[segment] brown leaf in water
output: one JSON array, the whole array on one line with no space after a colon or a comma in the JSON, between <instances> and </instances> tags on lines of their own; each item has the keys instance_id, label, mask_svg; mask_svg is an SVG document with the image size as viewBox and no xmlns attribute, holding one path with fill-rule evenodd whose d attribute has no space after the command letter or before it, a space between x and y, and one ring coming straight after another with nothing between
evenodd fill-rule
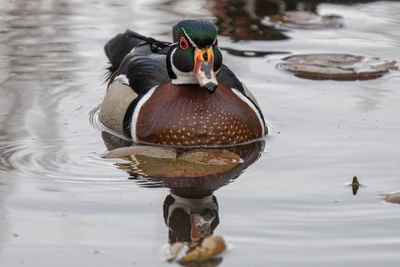
<instances>
[{"instance_id":1,"label":"brown leaf in water","mask_svg":"<svg viewBox=\"0 0 400 267\"><path fill-rule=\"evenodd\" d=\"M348 54L330 53L322 53L320 54L309 54L295 55L284 58L282 62L278 66L288 71L295 73L297 77L316 80L324 80L328 79L337 80L360 80L375 79L381 76L390 70L398 69L395 61L388 61L382 60L376 57L367 57Z\"/></svg>"},{"instance_id":2,"label":"brown leaf in water","mask_svg":"<svg viewBox=\"0 0 400 267\"><path fill-rule=\"evenodd\" d=\"M396 192L396 193L387 194L384 196L386 196L385 200L390 203L400 204L400 192Z\"/></svg>"},{"instance_id":3,"label":"brown leaf in water","mask_svg":"<svg viewBox=\"0 0 400 267\"><path fill-rule=\"evenodd\" d=\"M240 160L239 156L229 151L224 151L213 149L196 149L183 154L178 158L159 158L142 155L132 155L131 159L138 164L136 166L137 171L146 174L144 175L156 177L160 176L172 178L175 177L198 177L210 175L230 170L237 166ZM136 170L132 170L133 174Z\"/></svg>"},{"instance_id":4,"label":"brown leaf in water","mask_svg":"<svg viewBox=\"0 0 400 267\"><path fill-rule=\"evenodd\" d=\"M171 245L169 250L170 252L170 257L168 259L169 262L173 261L179 254L180 252L184 247L184 243L182 242L175 242L175 243Z\"/></svg>"},{"instance_id":5,"label":"brown leaf in water","mask_svg":"<svg viewBox=\"0 0 400 267\"><path fill-rule=\"evenodd\" d=\"M220 151L222 150L211 149L213 150L207 149L195 149L181 155L178 159L189 161L194 163L210 165L227 166L231 166L235 167L239 162L240 159L238 155L226 150ZM230 167L227 168L231 169Z\"/></svg>"},{"instance_id":6,"label":"brown leaf in water","mask_svg":"<svg viewBox=\"0 0 400 267\"><path fill-rule=\"evenodd\" d=\"M226 244L222 236L218 235L213 235L204 239L200 246L197 247L188 253L178 261L181 263L188 262L188 261L203 260L214 256L220 253L226 249Z\"/></svg>"},{"instance_id":7,"label":"brown leaf in water","mask_svg":"<svg viewBox=\"0 0 400 267\"><path fill-rule=\"evenodd\" d=\"M118 158L127 157L131 155L141 155L158 158L176 158L176 149L168 147L148 146L130 146L128 147L121 147L113 150L108 153L105 157L106 158Z\"/></svg>"},{"instance_id":8,"label":"brown leaf in water","mask_svg":"<svg viewBox=\"0 0 400 267\"><path fill-rule=\"evenodd\" d=\"M354 176L351 184L352 188L352 191L354 196L357 195L358 190L361 184L359 182L357 176Z\"/></svg>"}]
</instances>

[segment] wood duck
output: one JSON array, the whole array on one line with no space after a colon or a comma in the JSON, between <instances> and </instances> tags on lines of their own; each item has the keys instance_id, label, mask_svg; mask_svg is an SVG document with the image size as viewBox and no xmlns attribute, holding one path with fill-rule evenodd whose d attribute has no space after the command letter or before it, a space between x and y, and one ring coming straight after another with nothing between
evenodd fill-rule
<instances>
[{"instance_id":1,"label":"wood duck","mask_svg":"<svg viewBox=\"0 0 400 267\"><path fill-rule=\"evenodd\" d=\"M248 142L263 137L268 131L260 108L255 98L245 86L222 61L222 55L219 49L215 25L205 20L183 20L173 27L173 43L158 41L128 30L110 40L105 46L105 52L111 64L107 93L100 108L99 119L108 128L117 133L131 138L136 143L178 146L229 146Z\"/></svg>"}]
</instances>

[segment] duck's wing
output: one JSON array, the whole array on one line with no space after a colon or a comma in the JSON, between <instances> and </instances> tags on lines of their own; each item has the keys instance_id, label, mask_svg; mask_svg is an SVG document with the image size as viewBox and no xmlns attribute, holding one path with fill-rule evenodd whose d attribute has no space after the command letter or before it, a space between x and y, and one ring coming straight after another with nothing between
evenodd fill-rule
<instances>
[{"instance_id":1,"label":"duck's wing","mask_svg":"<svg viewBox=\"0 0 400 267\"><path fill-rule=\"evenodd\" d=\"M149 44L151 48L152 52L158 53L164 48L170 45L170 43L156 40L150 37L147 37L140 34L131 30L127 29L124 33L119 33L113 38L107 42L104 48L105 53L108 58L111 65L108 69L112 73L116 71L119 67L124 58L131 52L133 48L143 44Z\"/></svg>"},{"instance_id":2,"label":"duck's wing","mask_svg":"<svg viewBox=\"0 0 400 267\"><path fill-rule=\"evenodd\" d=\"M101 107L99 117L101 122L110 129L121 135L130 136L130 122L132 114L138 102L145 93L153 87L164 83L170 80L166 66L166 56L170 47L171 43L162 42L140 35L128 29L125 33L119 34L108 42L105 47L105 52L111 63L109 80L107 92Z\"/></svg>"},{"instance_id":3,"label":"duck's wing","mask_svg":"<svg viewBox=\"0 0 400 267\"><path fill-rule=\"evenodd\" d=\"M220 83L227 87L228 88L234 88L238 90L242 93L244 92L243 86L242 83L232 71L224 64L222 64L221 68L218 73L217 76L218 83Z\"/></svg>"},{"instance_id":4,"label":"duck's wing","mask_svg":"<svg viewBox=\"0 0 400 267\"><path fill-rule=\"evenodd\" d=\"M135 47L130 53L125 56L116 72L115 71L114 77L122 76L125 77L131 88L139 95L143 95L153 87L170 81L166 65L166 57L169 49L169 45L155 52L152 49L151 45L146 42Z\"/></svg>"},{"instance_id":5,"label":"duck's wing","mask_svg":"<svg viewBox=\"0 0 400 267\"><path fill-rule=\"evenodd\" d=\"M108 58L111 65L108 69L112 73L117 70L122 61L127 54L135 47L140 44L144 42L143 37L145 37L128 29L124 33L120 33L113 38L107 42L104 48L105 53Z\"/></svg>"}]
</instances>

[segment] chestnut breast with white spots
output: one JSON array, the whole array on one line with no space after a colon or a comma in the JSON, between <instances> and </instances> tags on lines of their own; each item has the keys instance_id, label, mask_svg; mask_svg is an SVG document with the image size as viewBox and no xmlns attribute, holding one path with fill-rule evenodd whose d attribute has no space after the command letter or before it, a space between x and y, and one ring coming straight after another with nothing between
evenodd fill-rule
<instances>
[{"instance_id":1,"label":"chestnut breast with white spots","mask_svg":"<svg viewBox=\"0 0 400 267\"><path fill-rule=\"evenodd\" d=\"M246 102L241 99L227 87L220 85L215 93L211 94L197 85L176 85L168 83L157 88L145 103L139 107L136 125L136 139L139 141L157 144L173 145L180 146L199 146L230 145L244 143L258 138L263 135L263 127L257 114Z\"/></svg>"}]
</instances>

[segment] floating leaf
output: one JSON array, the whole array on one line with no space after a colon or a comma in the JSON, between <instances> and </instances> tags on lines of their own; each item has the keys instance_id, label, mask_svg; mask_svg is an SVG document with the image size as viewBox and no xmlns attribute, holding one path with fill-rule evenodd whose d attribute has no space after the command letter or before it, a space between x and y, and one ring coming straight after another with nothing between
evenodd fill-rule
<instances>
[{"instance_id":1,"label":"floating leaf","mask_svg":"<svg viewBox=\"0 0 400 267\"><path fill-rule=\"evenodd\" d=\"M175 242L175 243L171 245L169 250L170 254L170 258L169 256L168 260L170 262L176 259L184 247L184 243L182 242Z\"/></svg>"},{"instance_id":2,"label":"floating leaf","mask_svg":"<svg viewBox=\"0 0 400 267\"><path fill-rule=\"evenodd\" d=\"M153 177L159 177L159 176L172 178L173 177L197 177L210 175L230 170L237 166L240 160L239 156L229 151L225 150L222 151L214 149L196 149L183 154L178 158L159 158L143 155L132 155L131 158L136 164L135 169L131 170L131 174L135 174L135 172Z\"/></svg>"},{"instance_id":3,"label":"floating leaf","mask_svg":"<svg viewBox=\"0 0 400 267\"><path fill-rule=\"evenodd\" d=\"M192 198L201 197L212 194L212 192L228 183L237 177L251 164L260 157L260 153L264 148L264 141L260 140L252 143L226 148L204 148L200 149L176 148L176 149L163 146L159 147L155 147L149 151L167 150L168 156L158 158L156 153L152 152L144 156L139 153L131 148L116 155L113 150L114 155L110 154L109 156L124 156L128 161L119 160L113 164L130 174L130 179L142 187L150 188L157 187L163 187L170 188L172 193L181 196ZM129 155L132 152L138 153Z\"/></svg>"},{"instance_id":4,"label":"floating leaf","mask_svg":"<svg viewBox=\"0 0 400 267\"><path fill-rule=\"evenodd\" d=\"M352 189L353 195L356 195L358 190L360 186L360 184L357 178L357 176L354 176L352 182L351 187L352 185Z\"/></svg>"},{"instance_id":5,"label":"floating leaf","mask_svg":"<svg viewBox=\"0 0 400 267\"><path fill-rule=\"evenodd\" d=\"M148 146L130 146L126 147L121 147L113 150L108 153L105 157L106 158L120 158L129 156L134 155L140 155L159 158L176 158L177 154L176 149L168 147Z\"/></svg>"},{"instance_id":6,"label":"floating leaf","mask_svg":"<svg viewBox=\"0 0 400 267\"><path fill-rule=\"evenodd\" d=\"M339 28L343 26L343 17L336 15L319 15L315 13L304 11L288 11L282 14L271 15L269 18L270 21L274 23L278 23L284 26L289 28L310 29L318 29L335 28Z\"/></svg>"},{"instance_id":7,"label":"floating leaf","mask_svg":"<svg viewBox=\"0 0 400 267\"><path fill-rule=\"evenodd\" d=\"M388 202L398 204L400 204L400 192L396 192L396 193L387 194L384 196L386 196L385 200Z\"/></svg>"},{"instance_id":8,"label":"floating leaf","mask_svg":"<svg viewBox=\"0 0 400 267\"><path fill-rule=\"evenodd\" d=\"M218 235L213 235L204 239L202 243L179 260L180 263L182 263L190 261L197 261L206 259L214 256L220 253L226 249L226 244L222 236Z\"/></svg>"},{"instance_id":9,"label":"floating leaf","mask_svg":"<svg viewBox=\"0 0 400 267\"><path fill-rule=\"evenodd\" d=\"M360 184L358 180L357 176L354 176L352 182L352 186L359 186Z\"/></svg>"},{"instance_id":10,"label":"floating leaf","mask_svg":"<svg viewBox=\"0 0 400 267\"><path fill-rule=\"evenodd\" d=\"M320 54L309 54L295 55L284 58L282 63L277 66L294 73L299 77L308 79L321 80L329 79L338 80L361 80L374 79L379 77L390 70L398 69L395 61L387 61L374 57L357 56L348 54L328 53L322 53Z\"/></svg>"}]
</instances>

